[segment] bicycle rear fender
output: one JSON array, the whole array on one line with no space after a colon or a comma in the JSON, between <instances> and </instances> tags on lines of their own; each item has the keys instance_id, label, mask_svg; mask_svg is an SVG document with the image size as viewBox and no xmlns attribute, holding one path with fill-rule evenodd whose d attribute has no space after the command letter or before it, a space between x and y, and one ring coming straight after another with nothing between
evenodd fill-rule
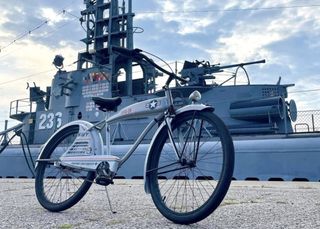
<instances>
[{"instance_id":1,"label":"bicycle rear fender","mask_svg":"<svg viewBox=\"0 0 320 229\"><path fill-rule=\"evenodd\" d=\"M69 123L68 123L55 132L46 142L43 146L41 146L39 155L37 160L41 159L43 154L44 154L44 150L54 137L58 135L61 131L67 127L75 125L79 125L80 129L79 133L85 133L83 132L89 131L90 137L92 141L91 143L92 149L92 154L98 155L103 153L103 141L101 135L97 129L93 128L93 124L90 123L86 121L81 120L77 120ZM38 162L36 162L35 166L35 170L37 168Z\"/></svg>"},{"instance_id":2,"label":"bicycle rear fender","mask_svg":"<svg viewBox=\"0 0 320 229\"><path fill-rule=\"evenodd\" d=\"M146 156L144 168L144 185L145 191L146 193L150 193L150 179L148 174L147 173L148 170L150 170L150 155L153 150L152 146L153 148L154 143L161 132L165 127L166 126L164 122L162 122L162 123L158 129L157 130L152 139ZM201 104L190 104L192 105L188 105L181 108L176 111L176 115L174 119L185 114L186 112L195 111L206 111L213 112L214 110L214 108L213 107Z\"/></svg>"}]
</instances>

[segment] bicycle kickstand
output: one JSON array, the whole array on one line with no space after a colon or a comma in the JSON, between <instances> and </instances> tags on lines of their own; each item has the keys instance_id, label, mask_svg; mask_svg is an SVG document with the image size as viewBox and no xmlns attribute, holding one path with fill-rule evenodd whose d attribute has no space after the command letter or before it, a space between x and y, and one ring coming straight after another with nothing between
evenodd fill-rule
<instances>
[{"instance_id":1,"label":"bicycle kickstand","mask_svg":"<svg viewBox=\"0 0 320 229\"><path fill-rule=\"evenodd\" d=\"M105 186L105 190L106 192L107 198L109 205L110 210L112 214L116 214L117 213L115 210L114 212L111 204L111 202L107 188L107 186Z\"/></svg>"}]
</instances>

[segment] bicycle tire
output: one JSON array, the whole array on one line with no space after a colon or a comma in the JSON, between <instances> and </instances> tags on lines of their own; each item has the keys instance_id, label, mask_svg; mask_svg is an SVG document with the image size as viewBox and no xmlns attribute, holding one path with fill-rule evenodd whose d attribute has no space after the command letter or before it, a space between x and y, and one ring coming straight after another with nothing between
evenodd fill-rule
<instances>
[{"instance_id":1,"label":"bicycle tire","mask_svg":"<svg viewBox=\"0 0 320 229\"><path fill-rule=\"evenodd\" d=\"M212 213L220 204L228 191L232 178L234 166L234 149L232 139L225 125L216 115L211 112L205 111L191 111L177 116L172 122L173 139L180 154L179 158L174 153L173 146L170 142L167 127L162 130L154 142L151 153L151 166L148 174L150 177L150 192L154 203L162 215L175 223L184 224L192 224L204 219ZM211 141L207 141L210 137Z\"/></svg>"},{"instance_id":2,"label":"bicycle tire","mask_svg":"<svg viewBox=\"0 0 320 229\"><path fill-rule=\"evenodd\" d=\"M63 168L56 166L51 162L37 162L39 163L36 170L35 185L36 196L40 204L46 209L53 212L57 212L65 210L73 206L80 201L90 188L95 178L95 172L81 172L69 169L66 167ZM68 148L68 144L71 144L79 131L79 125L71 125L61 130L57 135L52 138L43 151L44 152L41 159L58 159L63 152L63 147Z\"/></svg>"}]
</instances>

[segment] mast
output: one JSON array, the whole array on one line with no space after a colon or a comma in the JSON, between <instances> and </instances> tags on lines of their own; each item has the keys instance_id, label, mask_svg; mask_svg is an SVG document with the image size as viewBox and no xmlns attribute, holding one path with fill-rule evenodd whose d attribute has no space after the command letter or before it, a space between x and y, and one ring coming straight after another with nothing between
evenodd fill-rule
<instances>
[{"instance_id":1,"label":"mast","mask_svg":"<svg viewBox=\"0 0 320 229\"><path fill-rule=\"evenodd\" d=\"M113 53L111 47L114 46L121 46L129 49L133 49L133 19L134 15L132 12L132 0L122 0L121 6L119 4L119 0L84 0L84 4L86 5L86 9L81 12L82 17L80 20L82 26L86 31L86 37L80 41L86 43L86 51L79 54L78 70L86 68L90 65L95 66L109 65L112 70L112 77L115 78L120 68L124 69L126 73L126 95L132 95L132 62L130 59L122 58L119 59L117 55ZM127 5L129 9L125 9Z\"/></svg>"},{"instance_id":2,"label":"mast","mask_svg":"<svg viewBox=\"0 0 320 229\"><path fill-rule=\"evenodd\" d=\"M134 48L133 41L133 21L132 4L132 0L129 0L128 3L128 9L127 28L127 47L128 49L132 49ZM127 90L127 94L128 96L132 96L132 86L133 88L132 79L132 60L130 59L128 59L126 65L126 72Z\"/></svg>"}]
</instances>

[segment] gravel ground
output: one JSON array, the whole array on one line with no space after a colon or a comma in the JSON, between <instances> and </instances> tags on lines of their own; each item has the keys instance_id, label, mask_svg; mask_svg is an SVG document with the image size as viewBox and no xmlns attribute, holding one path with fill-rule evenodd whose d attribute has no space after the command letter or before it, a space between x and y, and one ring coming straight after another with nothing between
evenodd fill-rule
<instances>
[{"instance_id":1,"label":"gravel ground","mask_svg":"<svg viewBox=\"0 0 320 229\"><path fill-rule=\"evenodd\" d=\"M63 212L57 213L48 212L39 205L34 194L34 179L0 179L0 228L58 228L62 229L77 228L191 228L314 228L320 228L320 183L298 182L274 182L234 181L224 201L216 211L203 221L192 225L176 225L165 219L154 206L150 196L145 194L142 180L116 180L115 184L108 188L109 194L112 199L112 205L117 214L112 214L109 208L104 187L94 184L85 197L76 206Z\"/></svg>"}]
</instances>

